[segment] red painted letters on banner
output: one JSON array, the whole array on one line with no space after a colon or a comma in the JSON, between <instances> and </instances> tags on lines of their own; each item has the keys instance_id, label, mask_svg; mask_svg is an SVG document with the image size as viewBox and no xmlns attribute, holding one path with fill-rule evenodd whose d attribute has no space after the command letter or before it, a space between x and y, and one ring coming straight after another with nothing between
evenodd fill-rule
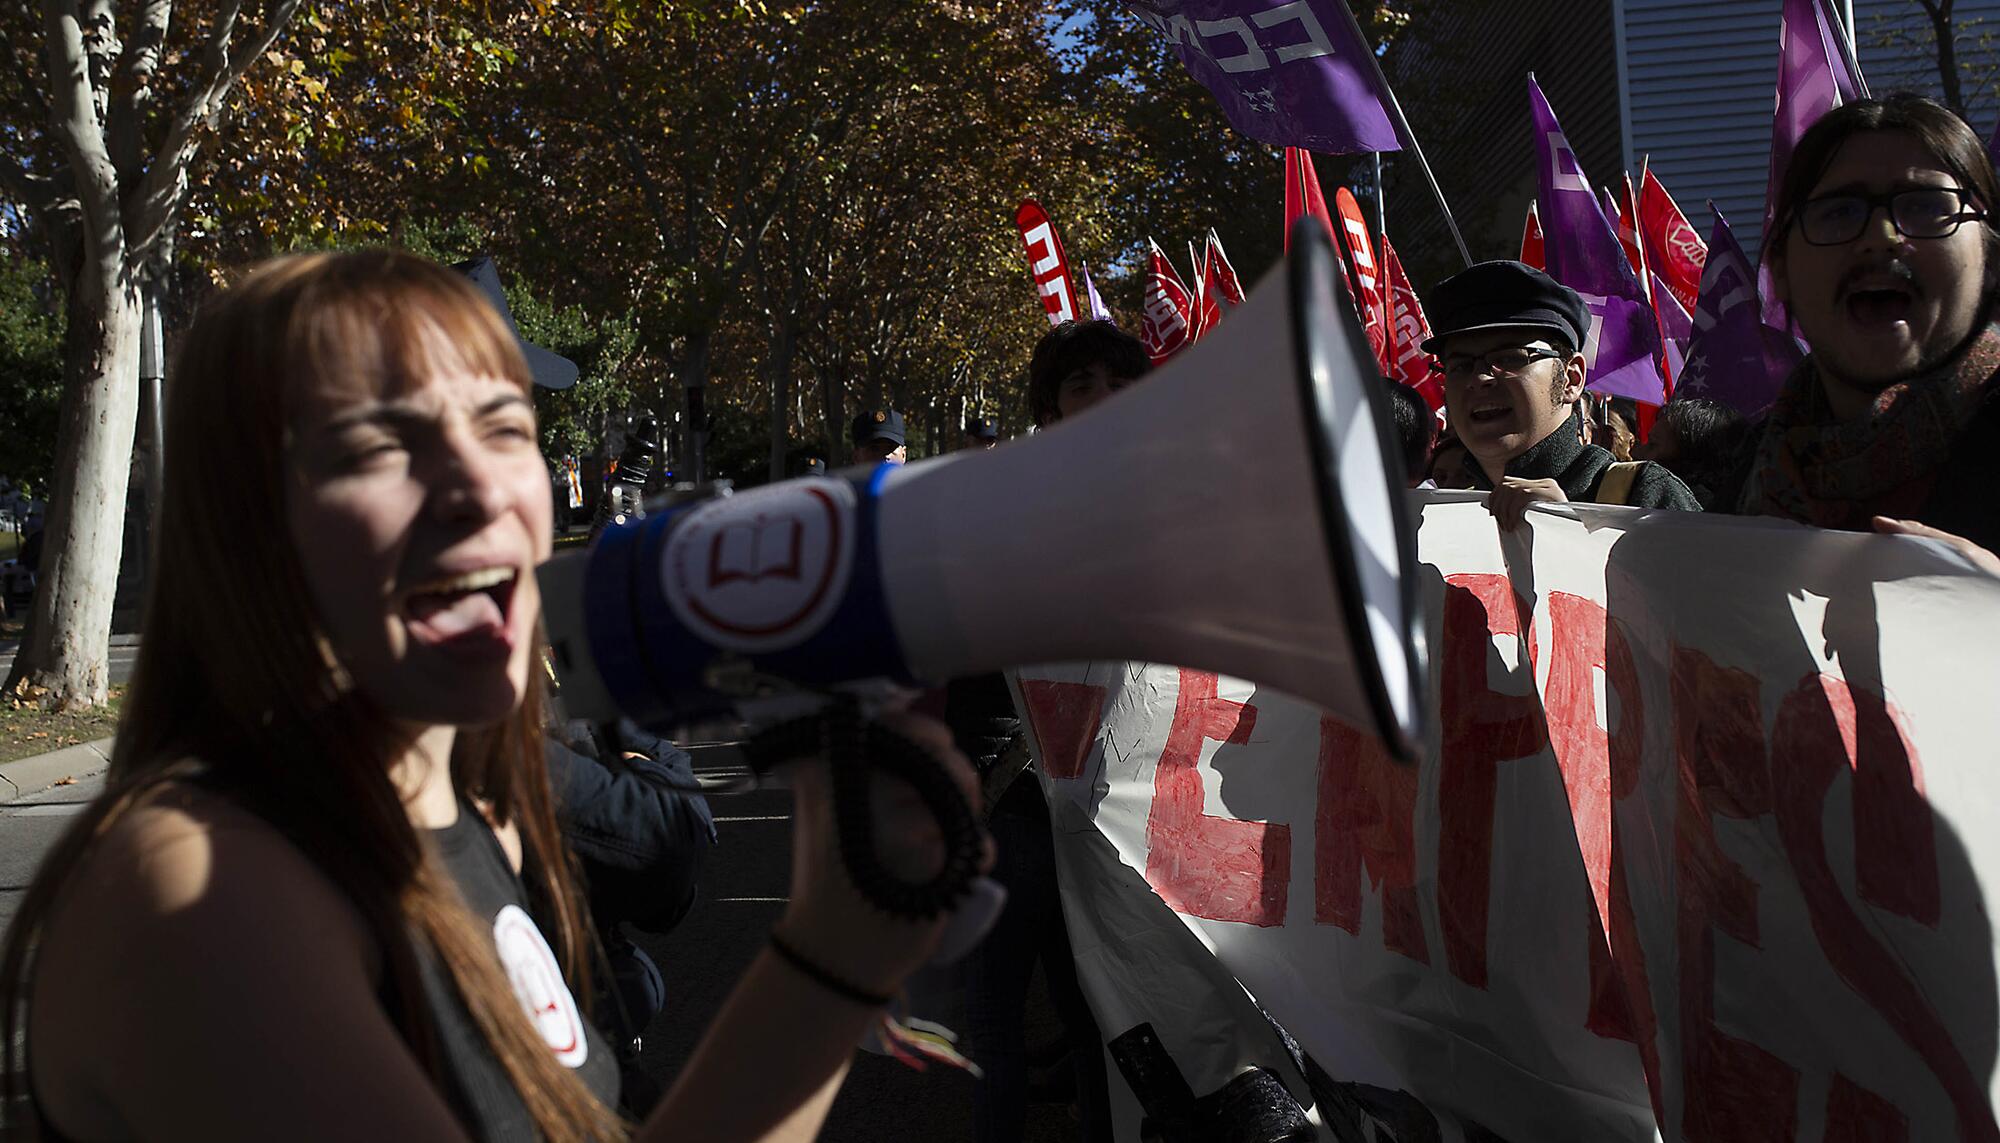
<instances>
[{"instance_id":1,"label":"red painted letters on banner","mask_svg":"<svg viewBox=\"0 0 2000 1143\"><path fill-rule=\"evenodd\" d=\"M1247 745L1257 717L1254 706L1218 698L1216 675L1182 669L1174 718L1155 774L1155 792L1147 824L1147 880L1175 910L1193 916L1265 926L1281 925L1285 920L1291 851L1289 826L1208 815L1199 764L1202 745L1209 740Z\"/></svg>"}]
</instances>

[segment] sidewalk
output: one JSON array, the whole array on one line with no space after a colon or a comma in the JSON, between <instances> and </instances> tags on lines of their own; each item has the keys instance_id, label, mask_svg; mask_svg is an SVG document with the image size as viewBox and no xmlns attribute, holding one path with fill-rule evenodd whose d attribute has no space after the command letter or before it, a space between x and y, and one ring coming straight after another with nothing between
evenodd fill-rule
<instances>
[{"instance_id":1,"label":"sidewalk","mask_svg":"<svg viewBox=\"0 0 2000 1143\"><path fill-rule=\"evenodd\" d=\"M45 790L64 778L85 778L106 770L114 739L107 737L42 754L0 763L0 806Z\"/></svg>"}]
</instances>

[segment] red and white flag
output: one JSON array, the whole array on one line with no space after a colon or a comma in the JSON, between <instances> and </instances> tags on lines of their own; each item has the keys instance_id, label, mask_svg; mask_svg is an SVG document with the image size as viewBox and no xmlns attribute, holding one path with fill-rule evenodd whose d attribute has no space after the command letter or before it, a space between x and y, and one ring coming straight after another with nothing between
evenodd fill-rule
<instances>
[{"instance_id":1,"label":"red and white flag","mask_svg":"<svg viewBox=\"0 0 2000 1143\"><path fill-rule=\"evenodd\" d=\"M1243 304L1245 294L1236 273L1228 260L1215 230L1211 229L1208 234L1206 274L1215 284L1215 289L1210 291L1205 278L1204 291L1217 294L1227 307Z\"/></svg>"},{"instance_id":2,"label":"red and white flag","mask_svg":"<svg viewBox=\"0 0 2000 1143\"><path fill-rule=\"evenodd\" d=\"M1519 260L1528 265L1537 269L1546 269L1546 264L1544 238L1538 216L1536 203L1531 200L1526 217Z\"/></svg>"},{"instance_id":3,"label":"red and white flag","mask_svg":"<svg viewBox=\"0 0 2000 1143\"><path fill-rule=\"evenodd\" d=\"M1421 344L1432 335L1417 293L1408 278L1392 245L1385 233L1382 240L1382 258L1390 325L1391 348L1390 377L1417 390L1435 412L1443 406L1443 392L1437 376L1430 369L1430 355L1421 350Z\"/></svg>"},{"instance_id":4,"label":"red and white flag","mask_svg":"<svg viewBox=\"0 0 2000 1143\"><path fill-rule=\"evenodd\" d=\"M1295 147L1287 147L1285 151L1286 170L1284 232L1285 250L1289 251L1289 238L1293 225L1301 216L1311 214L1325 225L1329 240L1335 237L1334 227L1312 163L1311 153Z\"/></svg>"},{"instance_id":5,"label":"red and white flag","mask_svg":"<svg viewBox=\"0 0 2000 1143\"><path fill-rule=\"evenodd\" d=\"M1191 294L1155 241L1149 239L1151 266L1145 287L1141 339L1150 359L1155 366L1161 365L1191 341L1190 318Z\"/></svg>"},{"instance_id":6,"label":"red and white flag","mask_svg":"<svg viewBox=\"0 0 2000 1143\"><path fill-rule=\"evenodd\" d=\"M1375 256L1368 226L1355 197L1346 186L1336 188L1335 209L1339 216L1346 246L1352 259L1357 278L1355 293L1356 302L1370 346L1382 371L1386 374L1390 367L1387 307L1384 295L1381 270Z\"/></svg>"},{"instance_id":7,"label":"red and white flag","mask_svg":"<svg viewBox=\"0 0 2000 1143\"><path fill-rule=\"evenodd\" d=\"M1067 261L1059 237L1046 211L1035 200L1027 199L1017 207L1016 221L1041 301L1052 325L1076 319L1078 314Z\"/></svg>"},{"instance_id":8,"label":"red and white flag","mask_svg":"<svg viewBox=\"0 0 2000 1143\"><path fill-rule=\"evenodd\" d=\"M1209 287L1209 276L1206 259L1196 253L1194 244L1190 239L1189 252L1194 275L1190 313L1190 340L1197 340L1219 324L1222 316L1221 300Z\"/></svg>"},{"instance_id":9,"label":"red and white flag","mask_svg":"<svg viewBox=\"0 0 2000 1143\"><path fill-rule=\"evenodd\" d=\"M1638 214L1631 181L1628 173L1622 176L1622 190L1615 196L1616 214L1609 217L1628 262L1650 301L1651 297L1646 254L1637 225Z\"/></svg>"},{"instance_id":10,"label":"red and white flag","mask_svg":"<svg viewBox=\"0 0 2000 1143\"><path fill-rule=\"evenodd\" d=\"M1638 218L1648 266L1667 287L1684 310L1692 312L1697 303L1701 278L1707 256L1707 246L1652 171L1647 169L1639 193Z\"/></svg>"}]
</instances>

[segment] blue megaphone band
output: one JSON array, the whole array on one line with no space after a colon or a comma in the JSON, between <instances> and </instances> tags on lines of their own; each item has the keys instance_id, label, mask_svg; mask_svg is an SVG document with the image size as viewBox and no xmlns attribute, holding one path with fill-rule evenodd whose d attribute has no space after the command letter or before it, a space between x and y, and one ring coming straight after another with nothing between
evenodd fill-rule
<instances>
[{"instance_id":1,"label":"blue megaphone band","mask_svg":"<svg viewBox=\"0 0 2000 1143\"><path fill-rule=\"evenodd\" d=\"M606 529L589 556L584 619L594 664L619 707L643 725L662 726L728 713L736 698L710 686L712 668L734 663L805 686L868 677L912 681L882 585L878 506L881 487L895 465L885 463L863 475L804 478L673 508L628 526Z\"/></svg>"}]
</instances>

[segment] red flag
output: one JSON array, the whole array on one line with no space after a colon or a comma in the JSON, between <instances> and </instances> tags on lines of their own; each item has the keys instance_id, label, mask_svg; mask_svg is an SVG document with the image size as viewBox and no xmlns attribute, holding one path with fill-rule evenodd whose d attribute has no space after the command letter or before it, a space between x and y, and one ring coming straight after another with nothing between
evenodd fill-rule
<instances>
[{"instance_id":1,"label":"red flag","mask_svg":"<svg viewBox=\"0 0 2000 1143\"><path fill-rule=\"evenodd\" d=\"M1416 389L1426 400L1434 412L1443 406L1443 392L1437 376L1430 369L1430 356L1422 351L1421 344L1432 335L1419 298L1411 284L1389 239L1383 235L1382 252L1392 349L1389 376Z\"/></svg>"},{"instance_id":2,"label":"red flag","mask_svg":"<svg viewBox=\"0 0 2000 1143\"><path fill-rule=\"evenodd\" d=\"M1701 275L1706 263L1707 246L1654 174L1647 169L1639 194L1638 213L1648 266L1668 288L1684 310L1692 312L1697 305Z\"/></svg>"},{"instance_id":3,"label":"red flag","mask_svg":"<svg viewBox=\"0 0 2000 1143\"><path fill-rule=\"evenodd\" d=\"M1521 246L1520 261L1537 269L1546 269L1543 234L1539 221L1535 202L1531 201L1527 213Z\"/></svg>"},{"instance_id":4,"label":"red flag","mask_svg":"<svg viewBox=\"0 0 2000 1143\"><path fill-rule=\"evenodd\" d=\"M1156 243L1149 239L1151 269L1145 286L1141 338L1149 357L1154 365L1162 364L1191 341L1189 314L1191 299L1190 293Z\"/></svg>"},{"instance_id":5,"label":"red flag","mask_svg":"<svg viewBox=\"0 0 2000 1143\"><path fill-rule=\"evenodd\" d=\"M1309 214L1319 219L1326 228L1329 239L1333 239L1335 233L1309 152L1292 146L1285 149L1286 173L1285 228L1285 250L1289 251L1289 237L1294 223L1303 215Z\"/></svg>"},{"instance_id":6,"label":"red flag","mask_svg":"<svg viewBox=\"0 0 2000 1143\"><path fill-rule=\"evenodd\" d=\"M1197 340L1218 324L1222 318L1221 300L1209 287L1209 275L1206 259L1196 255L1194 245L1190 240L1189 247L1191 263L1195 275L1190 312L1190 341Z\"/></svg>"},{"instance_id":7,"label":"red flag","mask_svg":"<svg viewBox=\"0 0 2000 1143\"><path fill-rule=\"evenodd\" d=\"M1052 325L1076 319L1077 313L1066 257L1052 222L1044 209L1035 200L1027 199L1017 207L1016 221L1041 301Z\"/></svg>"},{"instance_id":8,"label":"red flag","mask_svg":"<svg viewBox=\"0 0 2000 1143\"><path fill-rule=\"evenodd\" d=\"M1212 228L1208 235L1207 260L1207 274L1215 280L1220 298L1229 306L1240 305L1244 301L1245 295L1235 271L1227 259L1216 232Z\"/></svg>"},{"instance_id":9,"label":"red flag","mask_svg":"<svg viewBox=\"0 0 2000 1143\"><path fill-rule=\"evenodd\" d=\"M1382 371L1388 373L1390 365L1387 310L1380 268L1375 256L1369 230L1357 201L1349 189L1343 186L1336 189L1335 205L1358 279L1355 292L1357 305L1370 346Z\"/></svg>"}]
</instances>

